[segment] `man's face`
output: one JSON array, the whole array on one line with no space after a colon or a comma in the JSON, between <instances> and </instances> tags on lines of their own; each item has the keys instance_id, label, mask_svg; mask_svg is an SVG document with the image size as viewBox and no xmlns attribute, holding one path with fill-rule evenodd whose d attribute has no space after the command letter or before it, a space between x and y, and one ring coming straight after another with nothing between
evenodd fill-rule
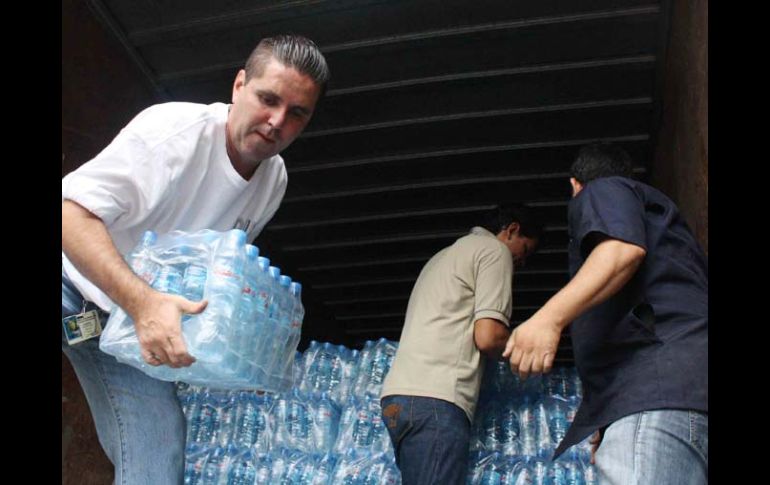
<instances>
[{"instance_id":1,"label":"man's face","mask_svg":"<svg viewBox=\"0 0 770 485\"><path fill-rule=\"evenodd\" d=\"M523 266L530 255L534 253L538 243L538 239L524 236L520 234L518 223L513 223L507 228L498 233L497 238L503 242L512 254L514 265L518 267Z\"/></svg>"},{"instance_id":2,"label":"man's face","mask_svg":"<svg viewBox=\"0 0 770 485\"><path fill-rule=\"evenodd\" d=\"M320 94L320 88L310 77L284 65L272 58L265 67L262 76L252 78L246 83L244 69L239 72L233 85L232 104L227 120L228 153L236 166L253 165L280 152L294 141L301 133L310 119Z\"/></svg>"},{"instance_id":3,"label":"man's face","mask_svg":"<svg viewBox=\"0 0 770 485\"><path fill-rule=\"evenodd\" d=\"M511 252L513 257L514 265L518 267L522 266L526 263L526 259L534 252L538 243L538 240L523 236L515 235L510 243L511 244L506 244Z\"/></svg>"}]
</instances>

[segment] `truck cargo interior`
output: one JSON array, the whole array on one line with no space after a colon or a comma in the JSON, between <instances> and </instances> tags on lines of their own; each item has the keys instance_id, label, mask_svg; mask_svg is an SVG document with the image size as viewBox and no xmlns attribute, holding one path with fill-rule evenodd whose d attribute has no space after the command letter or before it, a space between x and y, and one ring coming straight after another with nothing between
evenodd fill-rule
<instances>
[{"instance_id":1,"label":"truck cargo interior","mask_svg":"<svg viewBox=\"0 0 770 485\"><path fill-rule=\"evenodd\" d=\"M546 220L544 244L513 277L513 324L524 321L569 280L567 260L567 204L570 198L569 168L579 147L591 141L613 141L629 151L637 176L675 200L702 247L708 254L708 2L696 0L590 0L586 1L434 0L410 1L356 0L315 1L245 0L214 2L203 0L64 0L62 4L62 177L102 150L132 117L149 105L166 101L230 102L233 77L259 38L289 32L313 38L326 57L332 73L328 88L305 132L283 153L289 178L288 190L277 214L253 243L288 275L302 283L305 314L299 351L315 340L361 349L366 341L386 338L398 342L410 292L423 265L433 254L467 232L496 201L528 203ZM67 359L62 356L62 483L108 483L112 467L101 452L82 391ZM568 327L560 343L555 365L574 365Z\"/></svg>"}]
</instances>

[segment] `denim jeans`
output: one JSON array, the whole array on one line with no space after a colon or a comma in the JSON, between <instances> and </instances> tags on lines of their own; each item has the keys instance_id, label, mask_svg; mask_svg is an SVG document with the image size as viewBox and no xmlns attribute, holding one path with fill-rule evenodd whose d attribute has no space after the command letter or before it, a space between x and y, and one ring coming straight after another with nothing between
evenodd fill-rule
<instances>
[{"instance_id":1,"label":"denim jeans","mask_svg":"<svg viewBox=\"0 0 770 485\"><path fill-rule=\"evenodd\" d=\"M691 485L707 484L708 478L708 415L694 411L680 410L652 410L629 415L611 424L606 430L595 456L600 485L660 485L664 484Z\"/></svg>"},{"instance_id":2,"label":"denim jeans","mask_svg":"<svg viewBox=\"0 0 770 485\"><path fill-rule=\"evenodd\" d=\"M120 363L113 357L100 351L98 347L98 337L69 346L60 325L62 332L62 350L72 364L87 399L95 424L101 446L115 467L115 484L128 485L180 485L183 480L186 423L176 396L174 384L154 379L134 368ZM81 312L83 304L82 296L63 275L62 280L62 318ZM101 312L100 317L103 326L106 322L107 315ZM87 310L96 308L93 304L89 304Z\"/></svg>"},{"instance_id":3,"label":"denim jeans","mask_svg":"<svg viewBox=\"0 0 770 485\"><path fill-rule=\"evenodd\" d=\"M455 405L444 400L426 397L394 395L382 398L381 402L383 419L394 447L396 463L401 472L403 485L465 485L468 471L468 454L470 435L470 423L464 411Z\"/></svg>"}]
</instances>

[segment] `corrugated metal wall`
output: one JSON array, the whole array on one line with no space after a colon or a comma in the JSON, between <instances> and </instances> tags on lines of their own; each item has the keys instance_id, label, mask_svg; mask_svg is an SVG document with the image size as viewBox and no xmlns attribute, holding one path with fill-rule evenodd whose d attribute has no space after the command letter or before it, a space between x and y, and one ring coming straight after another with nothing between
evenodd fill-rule
<instances>
[{"instance_id":1,"label":"corrugated metal wall","mask_svg":"<svg viewBox=\"0 0 770 485\"><path fill-rule=\"evenodd\" d=\"M420 84L397 86L376 86L376 82L387 75L387 71L368 80L367 76L374 76L373 71L363 68L370 60L366 56L358 60L341 55L347 51L353 52L360 48L366 53L366 45L356 46L338 44L329 54L330 62L339 57L336 74L343 83L336 87L337 93L332 92L332 102L325 105L326 114L319 116L306 138L293 147L292 159L296 164L292 180L294 192L287 194L286 208L280 212L267 236L266 245L283 246L285 253L302 252L302 245L287 235L294 225L307 215L302 207L312 208L325 200L328 205L326 210L334 209L334 204L327 202L339 197L365 196L369 199L356 199L362 204L367 200L376 207L378 197L384 201L392 202L399 196L398 203L404 206L400 213L384 214L373 218L366 216L358 220L354 214L349 216L353 231L345 237L356 238L357 230L377 230L377 226L397 220L399 229L408 232L425 224L437 231L442 227L450 227L448 238L454 237L454 228L466 224L465 218L486 204L482 199L471 203L469 199L460 201L469 205L465 210L449 211L421 208L423 195L414 199L416 209L410 209L410 197L389 195L384 192L377 197L377 183L384 187L390 185L404 194L442 168L440 158L445 154L437 154L435 163L426 158L421 161L426 176L417 177L406 186L398 178L398 171L388 172L376 168L378 161L373 159L364 164L349 163L340 182L354 184L342 189L328 188L332 192L344 192L330 197L318 197L319 189L307 186L304 181L321 181L313 165L320 160L317 154L328 150L327 145L337 139L360 139L362 154L370 147L372 129L384 133L404 127L413 126L403 134L414 131L416 135L434 137L438 148L445 143L445 128L432 130L427 126L435 122L447 127L458 122L453 118L452 111L441 104L441 99L459 103L458 109L467 114L474 111L474 96L488 97L490 108L498 102L516 104L538 94L550 93L549 98L539 101L544 107L563 97L567 101L573 92L588 95L585 102L597 96L624 97L640 78L624 76L624 65L646 66L653 62L666 68L659 72L658 89L663 91L662 103L659 107L660 120L654 120L658 143L654 150L655 158L652 167L652 183L662 189L678 202L685 216L706 250L708 249L708 178L707 25L707 1L694 0L669 3L664 1L661 11L666 15L671 12L668 24L671 30L664 41L669 41L665 59L639 57L626 61L631 64L584 66L578 69L595 70L595 80L601 80L607 91L590 94L590 84L582 87L572 85L547 69L497 74L480 77L487 87L486 94L474 92L473 83L464 88L462 75L448 78L434 86L440 90L449 90L438 98L430 97L430 90L420 94ZM204 91L195 91L196 82L215 93L225 89L225 95L214 96L219 100L226 101L231 75L237 67L235 62L213 65L211 69L193 72L169 65L166 74L156 72L157 78L148 82L146 75L136 65L113 32L104 28L87 4L101 4L82 0L64 0L62 7L63 46L62 51L62 175L86 161L105 146L123 125L141 109L161 99L155 81L172 90L183 100L198 100ZM361 332L356 333L356 318L362 308L369 310L373 302L379 301L378 313L386 318L389 306L393 307L393 326L397 336L399 313L398 302L391 296L383 296L383 291L392 291L397 296L410 288L413 281L406 273L418 271L423 260L423 256L405 257L396 253L386 258L392 260L392 264L376 265L351 261L341 265L325 267L322 261L297 262L315 284L317 294L321 295L330 309L318 313L325 313L329 320L313 330L315 337L325 339L340 338L341 332L347 332L348 339L363 339L375 334L377 326L360 326ZM112 478L111 466L100 450L85 402L68 362L62 356L62 483L85 485L110 483ZM124 40L137 47L144 60L160 59L150 54L166 49L173 58L174 49L192 41L179 40L190 35L200 35L202 39L218 29L217 23L183 23L196 15L196 11L178 9L180 25L188 25L181 30L155 29L134 3L106 2L125 9L121 17L143 27ZM463 172L461 168L482 162L487 164L485 170L500 170L512 160L522 164L519 170L539 172L541 176L548 170L559 171L558 164L544 170L545 165L561 159L568 160L572 147L561 148L557 147L540 160L530 157L493 159L494 151L479 152L488 154L477 160L471 152L462 156L452 170L459 169L457 183L446 185L446 181L441 182L448 187L457 187L477 177L470 172ZM313 238L318 240L310 244L317 250L340 251L347 257L351 251L364 251L366 247L376 247L376 241L364 242L358 247L329 242L332 235L338 238L345 222L338 220L326 229L311 225L300 230L319 232ZM341 21L349 12L345 8L325 13L332 22L336 19L340 22L326 25L326 30L321 29L319 43L333 44L333 38L324 39L322 35L357 35L356 24L345 24ZM384 280L383 287L361 285L346 290L346 299L335 295L335 290L345 278L355 278L360 271L375 273ZM536 308L548 294L539 295L536 291L544 286L535 279L536 271L528 283L526 274L520 275L529 290L519 293L519 301L523 303L523 314ZM518 193L522 198L542 196L562 197L558 184L549 189L548 178L535 177L530 180L525 177L523 187L532 193ZM411 42L408 33L409 29L424 30L430 22L441 22L443 18L434 16L422 19L411 17L404 19L402 40ZM399 103L403 106L412 106L417 111L400 113L390 121L385 117L375 117L366 110L373 107L386 116L390 109L387 103ZM530 114L536 122L542 116L542 127L551 126L553 136L560 136L559 125L565 119L553 117L546 112ZM264 11L284 20L283 26L291 25L290 12L281 9L280 3L260 2ZM409 248L421 254L429 254L434 250L429 240L412 237ZM534 125L515 121L523 113L511 112L492 114L499 119L510 117L503 125L510 131L510 123L518 123L522 131ZM530 96L515 97L516 93L505 90L506 76L515 76L520 89L531 90ZM608 113L613 110L626 109L633 111L641 105L632 103L623 108L616 106L586 106L582 114L596 108ZM221 16L221 22L233 22L246 28L255 19L227 16L225 11ZM356 170L369 177L374 185L369 188L355 186L354 179ZM398 66L401 71L414 73L417 78L431 74L421 72L419 63ZM542 254L542 268L558 264L559 252L549 254ZM362 8L387 9L396 3L370 1L360 3ZM658 15L655 9L643 11L629 7L642 24L652 15ZM469 39L483 46L485 36L490 34L480 29L469 33ZM211 45L213 49L238 56L238 63L242 60L241 52L226 45ZM494 13L477 11L475 22L481 24L493 21ZM312 7L306 7L303 11L307 28L314 29ZM565 217L557 211L565 211L564 201L550 206L555 220ZM414 159L407 155L402 161L398 162L399 153L392 153L390 162L409 164ZM458 126L475 126L478 118L465 116ZM570 27L561 27L555 21L554 33L569 36ZM450 197L474 196L472 189L446 194ZM334 177L334 166L322 168L328 172L323 183L328 184ZM431 40L427 38L414 40L429 51ZM437 119L420 121L425 113L442 115ZM368 99L383 89L390 94L384 98ZM546 2L537 8L557 8L559 2ZM570 110L562 107L557 112L571 120ZM338 273L333 279L325 280L331 268ZM242 8L250 2L232 2L233 7ZM444 30L445 35L463 34L462 28L456 28L453 34ZM550 87L545 91L537 83L546 81ZM389 49L387 41L380 50L385 55ZM514 32L528 32L520 26L514 26ZM526 77L531 75L533 84L527 88ZM371 238L388 239L386 233ZM362 90L352 89L357 85L369 87ZM626 145L633 150L634 143L631 139ZM539 277L547 277L549 273L544 269ZM506 132L500 131L500 141L506 137ZM577 116L573 121L579 125L582 117ZM500 93L501 99L494 99L495 91ZM531 185L537 180L541 181L537 188ZM538 30L528 31L536 38ZM527 35L520 38L524 41L531 42ZM504 84L496 87L495 78ZM602 123L601 118L596 118L592 123ZM205 6L205 1L191 4ZM253 17L258 18L260 13L255 10ZM563 274L567 268L563 268L556 273ZM645 154L647 149L640 149L639 154ZM451 16L451 12L445 10L444 15ZM602 19L597 18L598 25L602 25ZM554 178L554 183L561 183L560 179ZM522 56L531 55L522 50ZM349 124L356 129L344 128ZM379 251L378 258L386 253ZM452 65L445 67L452 72ZM346 78L350 85L344 85ZM367 190L373 193L367 196ZM185 99L186 92L190 99Z\"/></svg>"}]
</instances>

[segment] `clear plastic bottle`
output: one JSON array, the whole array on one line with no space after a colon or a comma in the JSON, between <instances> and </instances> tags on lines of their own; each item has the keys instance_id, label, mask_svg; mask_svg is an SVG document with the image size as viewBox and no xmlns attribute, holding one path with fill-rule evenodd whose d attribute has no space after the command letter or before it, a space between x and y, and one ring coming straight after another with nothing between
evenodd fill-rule
<instances>
[{"instance_id":1,"label":"clear plastic bottle","mask_svg":"<svg viewBox=\"0 0 770 485\"><path fill-rule=\"evenodd\" d=\"M227 337L230 333L230 327L237 311L241 296L245 258L246 233L236 229L224 233L216 246L206 284L205 295L209 305L197 319L191 320L190 325L195 327L191 330L191 354L203 362L218 365L224 360L227 352ZM229 375L228 369L219 367L223 375Z\"/></svg>"},{"instance_id":2,"label":"clear plastic bottle","mask_svg":"<svg viewBox=\"0 0 770 485\"><path fill-rule=\"evenodd\" d=\"M157 234L149 229L143 235L140 242L129 255L128 262L134 273L146 282L151 285L154 281L160 268L159 264L154 260L152 247L157 240Z\"/></svg>"},{"instance_id":3,"label":"clear plastic bottle","mask_svg":"<svg viewBox=\"0 0 770 485\"><path fill-rule=\"evenodd\" d=\"M339 410L329 397L328 393L322 393L318 399L311 399L311 407L313 431L313 448L320 452L327 452L332 451L337 435L340 414Z\"/></svg>"},{"instance_id":4,"label":"clear plastic bottle","mask_svg":"<svg viewBox=\"0 0 770 485\"><path fill-rule=\"evenodd\" d=\"M233 319L228 340L227 358L224 365L233 371L235 381L245 383L249 381L251 365L250 359L253 353L252 346L255 341L253 318L256 311L256 273L258 269L256 262L259 252L256 246L247 243L245 247L245 262L243 283L238 311Z\"/></svg>"}]
</instances>

